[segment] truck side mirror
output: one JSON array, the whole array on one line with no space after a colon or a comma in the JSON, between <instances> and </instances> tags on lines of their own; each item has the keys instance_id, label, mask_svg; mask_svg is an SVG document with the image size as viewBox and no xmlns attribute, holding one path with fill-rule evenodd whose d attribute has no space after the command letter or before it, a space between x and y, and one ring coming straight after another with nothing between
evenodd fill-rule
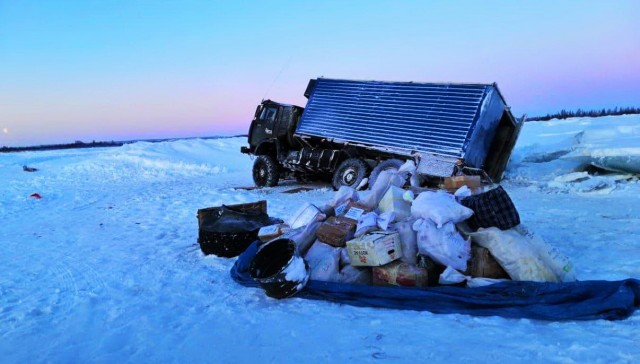
<instances>
[{"instance_id":1,"label":"truck side mirror","mask_svg":"<svg viewBox=\"0 0 640 364\"><path fill-rule=\"evenodd\" d=\"M254 117L255 118L257 118L260 113L261 109L261 105L258 105L255 112Z\"/></svg>"}]
</instances>

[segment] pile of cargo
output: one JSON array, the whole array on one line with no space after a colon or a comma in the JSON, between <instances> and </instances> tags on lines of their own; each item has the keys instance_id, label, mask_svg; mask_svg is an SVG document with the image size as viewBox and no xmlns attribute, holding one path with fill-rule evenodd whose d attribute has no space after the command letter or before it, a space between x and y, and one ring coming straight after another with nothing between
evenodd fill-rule
<instances>
[{"instance_id":1,"label":"pile of cargo","mask_svg":"<svg viewBox=\"0 0 640 364\"><path fill-rule=\"evenodd\" d=\"M258 231L258 238L264 242L259 250L275 241L289 240L293 257L284 260L290 262L303 257L305 264L295 264L299 272L292 272L291 267L283 266L279 272L298 279L297 290L301 289L308 280L361 284L425 287L440 285L452 285L473 287L487 285L506 280L515 280L545 282L566 282L575 280L574 270L569 260L520 223L519 214L503 187L488 185L483 187L479 176L458 176L445 179L442 188L437 190L407 186L408 173L401 170L383 171L368 191L357 191L349 187L343 187L337 191L332 201L323 205L303 204L286 222L263 227ZM254 267L256 274L260 274L261 267Z\"/></svg>"}]
</instances>

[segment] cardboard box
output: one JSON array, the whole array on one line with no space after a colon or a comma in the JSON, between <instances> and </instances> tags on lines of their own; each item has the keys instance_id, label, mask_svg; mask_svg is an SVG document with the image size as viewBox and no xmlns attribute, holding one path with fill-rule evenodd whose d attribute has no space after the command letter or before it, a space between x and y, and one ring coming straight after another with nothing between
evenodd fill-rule
<instances>
[{"instance_id":1,"label":"cardboard box","mask_svg":"<svg viewBox=\"0 0 640 364\"><path fill-rule=\"evenodd\" d=\"M428 273L426 269L422 268L398 261L379 267L372 268L373 285L394 285L410 287L424 287L428 286Z\"/></svg>"},{"instance_id":2,"label":"cardboard box","mask_svg":"<svg viewBox=\"0 0 640 364\"><path fill-rule=\"evenodd\" d=\"M478 191L481 186L481 176L468 176L464 175L462 176L458 176L448 177L444 179L444 188L454 192L461 187L466 185L470 190L474 191Z\"/></svg>"},{"instance_id":3,"label":"cardboard box","mask_svg":"<svg viewBox=\"0 0 640 364\"><path fill-rule=\"evenodd\" d=\"M377 231L346 242L346 246L350 261L351 266L381 266L400 258L402 255L399 233L394 232Z\"/></svg>"},{"instance_id":4,"label":"cardboard box","mask_svg":"<svg viewBox=\"0 0 640 364\"><path fill-rule=\"evenodd\" d=\"M407 217L411 216L411 202L404 200L403 196L406 191L404 189L394 186L390 186L385 194L382 198L378 206L381 213L388 212L390 211L395 213L396 220L401 220Z\"/></svg>"},{"instance_id":5,"label":"cardboard box","mask_svg":"<svg viewBox=\"0 0 640 364\"><path fill-rule=\"evenodd\" d=\"M473 244L471 248L471 257L468 263L468 267L464 274L468 276L475 277L502 279L510 279L509 275L504 270L492 255L488 249Z\"/></svg>"},{"instance_id":6,"label":"cardboard box","mask_svg":"<svg viewBox=\"0 0 640 364\"><path fill-rule=\"evenodd\" d=\"M316 233L318 240L324 243L337 247L343 247L346 245L346 241L352 238L356 230L357 222L343 217L330 217L319 227Z\"/></svg>"},{"instance_id":7,"label":"cardboard box","mask_svg":"<svg viewBox=\"0 0 640 364\"><path fill-rule=\"evenodd\" d=\"M276 238L289 231L290 229L288 225L284 223L276 224L263 227L259 229L258 236L259 240L264 242L272 240Z\"/></svg>"}]
</instances>

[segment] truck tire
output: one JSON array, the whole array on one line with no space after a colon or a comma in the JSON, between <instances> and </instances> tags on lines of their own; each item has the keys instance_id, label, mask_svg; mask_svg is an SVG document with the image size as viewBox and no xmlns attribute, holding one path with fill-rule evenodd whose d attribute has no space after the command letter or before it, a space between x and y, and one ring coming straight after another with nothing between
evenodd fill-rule
<instances>
[{"instance_id":1,"label":"truck tire","mask_svg":"<svg viewBox=\"0 0 640 364\"><path fill-rule=\"evenodd\" d=\"M335 171L332 180L332 185L334 190L338 190L340 187L345 186L356 188L369 173L370 169L367 163L361 159L355 158L349 158L342 162Z\"/></svg>"},{"instance_id":2,"label":"truck tire","mask_svg":"<svg viewBox=\"0 0 640 364\"><path fill-rule=\"evenodd\" d=\"M373 168L369 180L369 186L373 186L380 173L387 170L393 170L397 171L405 163L398 159L389 159L381 162Z\"/></svg>"},{"instance_id":3,"label":"truck tire","mask_svg":"<svg viewBox=\"0 0 640 364\"><path fill-rule=\"evenodd\" d=\"M278 183L279 177L279 173L277 164L273 158L267 155L261 155L256 158L254 164L252 173L254 182L256 186L261 187L275 187Z\"/></svg>"}]
</instances>

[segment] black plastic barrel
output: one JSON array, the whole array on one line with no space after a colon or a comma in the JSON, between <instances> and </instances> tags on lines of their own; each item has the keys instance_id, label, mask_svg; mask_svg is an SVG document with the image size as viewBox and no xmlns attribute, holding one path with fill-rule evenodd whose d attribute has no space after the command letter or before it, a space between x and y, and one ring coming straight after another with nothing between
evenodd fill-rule
<instances>
[{"instance_id":1,"label":"black plastic barrel","mask_svg":"<svg viewBox=\"0 0 640 364\"><path fill-rule=\"evenodd\" d=\"M295 243L289 239L278 239L262 245L259 249L251 263L249 270L250 276L258 282L268 296L279 299L290 297L300 291L306 284L309 278L309 268L306 262L296 252Z\"/></svg>"}]
</instances>

